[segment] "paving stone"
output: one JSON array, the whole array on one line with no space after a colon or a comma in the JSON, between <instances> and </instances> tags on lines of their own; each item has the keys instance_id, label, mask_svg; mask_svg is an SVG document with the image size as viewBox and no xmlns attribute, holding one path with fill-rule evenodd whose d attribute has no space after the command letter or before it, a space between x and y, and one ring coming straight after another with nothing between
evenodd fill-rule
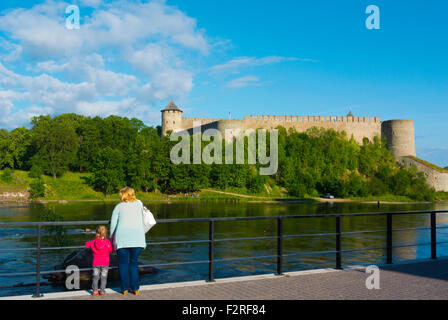
<instances>
[{"instance_id":1,"label":"paving stone","mask_svg":"<svg viewBox=\"0 0 448 320\"><path fill-rule=\"evenodd\" d=\"M242 281L208 283L196 286L141 291L140 296L129 295L125 297L118 293L108 294L102 297L84 296L64 299L85 300L139 300L143 299L150 300L313 300L317 299L326 300L330 299L351 300L397 300L404 299L409 300L430 299L435 300L448 299L448 259L407 264L402 264L380 267L380 290L368 290L365 284L366 280L370 275L361 270L350 269L336 272L283 276L278 276L271 278Z\"/></svg>"}]
</instances>

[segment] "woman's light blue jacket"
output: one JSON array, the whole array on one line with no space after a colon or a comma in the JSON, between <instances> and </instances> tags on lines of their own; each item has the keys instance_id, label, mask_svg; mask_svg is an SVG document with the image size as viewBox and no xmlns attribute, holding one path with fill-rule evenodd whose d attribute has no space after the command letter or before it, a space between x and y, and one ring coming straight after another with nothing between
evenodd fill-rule
<instances>
[{"instance_id":1,"label":"woman's light blue jacket","mask_svg":"<svg viewBox=\"0 0 448 320\"><path fill-rule=\"evenodd\" d=\"M110 234L115 236L116 249L118 250L124 248L146 248L146 241L143 222L143 218L142 205L141 201L138 200L134 202L121 202L114 208L111 219Z\"/></svg>"}]
</instances>

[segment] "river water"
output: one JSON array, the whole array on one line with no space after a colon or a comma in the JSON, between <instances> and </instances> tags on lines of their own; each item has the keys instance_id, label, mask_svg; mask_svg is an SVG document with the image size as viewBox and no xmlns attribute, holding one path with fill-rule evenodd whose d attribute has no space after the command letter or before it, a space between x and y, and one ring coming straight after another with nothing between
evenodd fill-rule
<instances>
[{"instance_id":1,"label":"river water","mask_svg":"<svg viewBox=\"0 0 448 320\"><path fill-rule=\"evenodd\" d=\"M217 201L192 201L165 203L145 203L158 219L216 217L275 216L398 211L435 210L448 210L448 203L424 204L382 204L379 209L376 204L346 203L277 203L273 204ZM0 222L21 222L52 221L57 215L61 221L80 221L109 220L115 203L98 202L73 202L66 204L52 203L41 205L0 207ZM283 253L290 256L284 258L283 272L331 267L335 266L335 253L305 254L310 252L335 250L334 236L313 236L309 237L293 237L284 239ZM191 244L151 245L142 253L140 261L147 265L208 260L208 243ZM221 242L215 243L215 260L224 259L276 255L276 239ZM148 242L207 240L209 224L202 223L173 223L159 224L146 235ZM276 236L276 220L257 220L251 221L215 222L215 239ZM159 273L141 276L141 284L149 284L201 280L208 278L208 263L158 267ZM215 263L215 278L274 273L276 269L276 257L263 259L235 260ZM87 241L93 239L94 235L87 233L80 227L64 227L62 233L43 228L42 247L65 246L82 246ZM335 218L313 218L284 220L284 235L323 233L335 233ZM0 252L0 274L35 271L36 254L32 251ZM36 247L36 228L0 228L0 249ZM382 247L386 245L386 232L342 236L342 249ZM386 216L374 217L343 217L342 232L374 230L384 230L386 226ZM386 249L342 253L343 266L376 264L385 262ZM394 245L429 243L430 239L430 230L395 231L393 237ZM394 261L430 258L430 245L397 248L393 250ZM430 226L429 215L394 216L392 228L418 228ZM61 263L73 250L43 251L41 258L41 271L52 270L55 265ZM35 276L0 277L0 286L7 287L21 283L30 284L35 281ZM35 287L0 288L0 296L33 294ZM448 215L438 214L437 227L448 227ZM448 241L448 229L440 229L437 233L437 242ZM44 286L40 287L43 293L66 290L63 286ZM438 256L448 256L448 245L440 244L437 248ZM119 282L111 280L108 287L119 287ZM94 230L95 225L85 226Z\"/></svg>"}]
</instances>

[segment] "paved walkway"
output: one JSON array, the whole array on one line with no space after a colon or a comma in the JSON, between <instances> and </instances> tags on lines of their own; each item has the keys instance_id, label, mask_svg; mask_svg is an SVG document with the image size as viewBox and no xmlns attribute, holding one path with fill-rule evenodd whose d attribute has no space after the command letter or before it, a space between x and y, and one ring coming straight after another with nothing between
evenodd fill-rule
<instances>
[{"instance_id":1,"label":"paved walkway","mask_svg":"<svg viewBox=\"0 0 448 320\"><path fill-rule=\"evenodd\" d=\"M267 275L226 279L219 279L214 283L208 283L204 281L170 284L143 286L139 297L132 294L124 296L110 289L104 297L93 297L86 291L57 294L47 294L46 299L107 300L138 300L142 299L151 300L315 300L337 299L347 300L362 299L360 300L419 299L444 300L448 299L448 259L433 261L428 261L406 264L398 264L390 266L380 266L380 290L367 290L365 281L370 274L365 273L365 269L348 269L340 271L329 269L289 273L283 276Z\"/></svg>"}]
</instances>

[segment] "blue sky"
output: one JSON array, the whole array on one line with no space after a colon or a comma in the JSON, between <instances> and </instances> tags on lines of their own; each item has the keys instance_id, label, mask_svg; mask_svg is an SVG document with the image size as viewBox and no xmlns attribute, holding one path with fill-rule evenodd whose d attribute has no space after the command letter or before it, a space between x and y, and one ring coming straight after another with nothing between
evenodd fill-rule
<instances>
[{"instance_id":1,"label":"blue sky","mask_svg":"<svg viewBox=\"0 0 448 320\"><path fill-rule=\"evenodd\" d=\"M55 114L69 112L104 116L115 114L140 117L149 125L160 124L160 111L172 98L185 112L185 116L205 116L224 118L231 112L233 118L240 118L247 114L346 115L350 108L358 116L379 116L382 120L411 119L415 122L417 156L441 166L448 166L448 147L445 130L448 118L448 45L447 2L401 1L293 1L289 0L269 1L205 1L201 0L173 1L102 1L98 0L56 1L20 1L20 10L16 1L4 0L0 3L0 76L0 127L27 125L30 116L41 113ZM67 30L65 8L69 3L80 6L81 30ZM380 8L381 30L369 30L365 27L366 7L372 3Z\"/></svg>"}]
</instances>

